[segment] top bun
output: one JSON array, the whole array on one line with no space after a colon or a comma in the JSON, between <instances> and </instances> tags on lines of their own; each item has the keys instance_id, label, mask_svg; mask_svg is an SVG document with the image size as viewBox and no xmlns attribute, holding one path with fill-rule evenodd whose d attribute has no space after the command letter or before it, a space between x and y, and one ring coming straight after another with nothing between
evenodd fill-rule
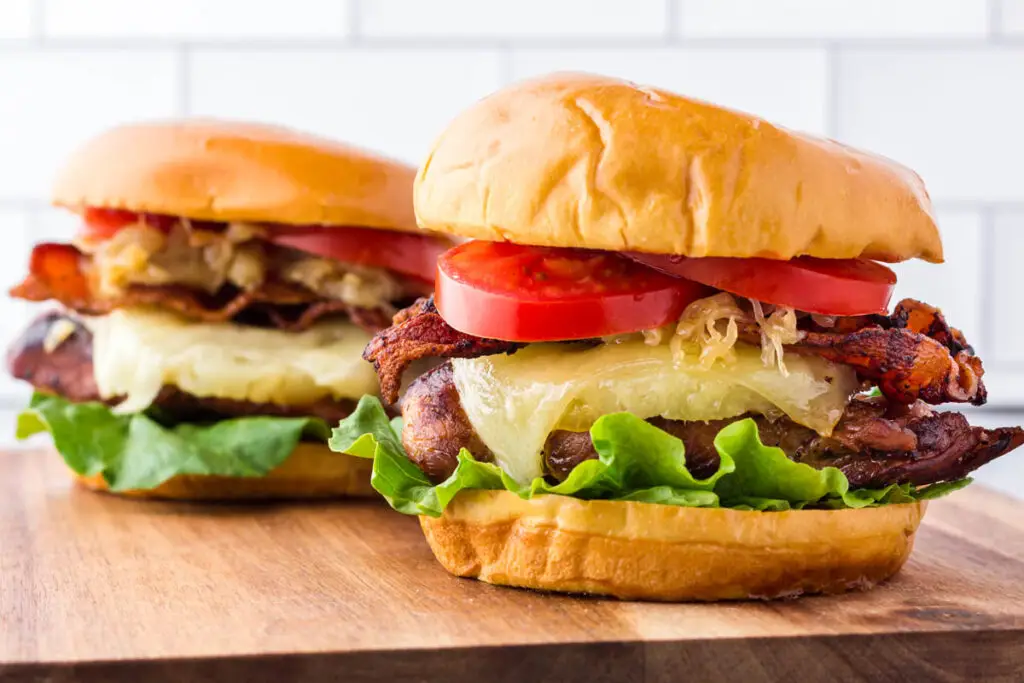
<instances>
[{"instance_id":1,"label":"top bun","mask_svg":"<svg viewBox=\"0 0 1024 683\"><path fill-rule=\"evenodd\" d=\"M300 225L358 226L417 231L411 203L411 191L415 168L355 147L281 127L251 123L211 120L186 120L123 125L104 132L76 151L59 173L53 191L53 204L78 211L93 207L182 216L198 220L267 222Z\"/></svg>"},{"instance_id":2,"label":"top bun","mask_svg":"<svg viewBox=\"0 0 1024 683\"><path fill-rule=\"evenodd\" d=\"M621 80L585 74L557 74L507 87L462 113L439 138L416 178L414 201L418 221L423 228L474 238L549 246L639 251L693 256L792 258L801 255L829 258L861 257L893 262L917 257L941 263L942 247L925 186L914 172L889 160L827 140L783 129L756 117Z\"/></svg>"}]
</instances>

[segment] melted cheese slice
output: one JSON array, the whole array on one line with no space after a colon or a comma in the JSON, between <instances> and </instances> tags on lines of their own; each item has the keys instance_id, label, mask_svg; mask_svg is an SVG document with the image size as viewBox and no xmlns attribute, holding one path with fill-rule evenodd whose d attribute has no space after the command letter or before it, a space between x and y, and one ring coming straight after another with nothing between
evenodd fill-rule
<instances>
[{"instance_id":1,"label":"melted cheese slice","mask_svg":"<svg viewBox=\"0 0 1024 683\"><path fill-rule=\"evenodd\" d=\"M94 375L102 397L126 397L116 410L123 413L137 412L149 407L163 386L174 386L194 396L220 398L286 405L304 405L323 398L358 398L367 393L377 394L378 382L372 366L360 357L371 335L347 321L326 321L299 333L225 323L196 323L161 310L121 310L87 321L94 334L93 349Z\"/></svg>"},{"instance_id":2,"label":"melted cheese slice","mask_svg":"<svg viewBox=\"0 0 1024 683\"><path fill-rule=\"evenodd\" d=\"M749 412L771 415L784 415L823 434L830 434L858 383L852 369L814 357L786 356L789 375L784 377L774 365L767 367L762 363L760 349L737 343L735 361L705 367L696 362L675 362L669 345L650 346L636 340L595 346L533 344L513 355L453 360L454 381L466 414L481 439L495 455L498 464L515 479L523 484L542 474L542 449L549 434L556 429L586 431L603 414L626 411L643 418L658 416L678 420L711 420L737 416Z\"/></svg>"}]
</instances>

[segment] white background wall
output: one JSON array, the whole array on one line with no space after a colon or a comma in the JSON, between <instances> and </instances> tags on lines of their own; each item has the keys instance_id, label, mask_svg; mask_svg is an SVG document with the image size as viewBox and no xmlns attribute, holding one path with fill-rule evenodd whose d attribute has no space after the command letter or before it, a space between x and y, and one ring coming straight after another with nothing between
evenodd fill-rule
<instances>
[{"instance_id":1,"label":"white background wall","mask_svg":"<svg viewBox=\"0 0 1024 683\"><path fill-rule=\"evenodd\" d=\"M758 113L781 124L826 135L892 156L922 173L935 200L947 249L946 265L911 264L900 268L900 292L941 305L982 352L994 407L1024 406L1024 262L1024 0L331 0L0 0L0 279L5 285L21 278L29 243L68 235L74 220L45 208L49 181L57 165L74 145L107 126L130 119L192 115L238 117L276 121L351 140L417 163L454 112L511 80L558 69L594 70L653 84ZM0 333L7 338L25 318L26 305L0 303ZM0 400L12 401L13 384L0 380Z\"/></svg>"}]
</instances>

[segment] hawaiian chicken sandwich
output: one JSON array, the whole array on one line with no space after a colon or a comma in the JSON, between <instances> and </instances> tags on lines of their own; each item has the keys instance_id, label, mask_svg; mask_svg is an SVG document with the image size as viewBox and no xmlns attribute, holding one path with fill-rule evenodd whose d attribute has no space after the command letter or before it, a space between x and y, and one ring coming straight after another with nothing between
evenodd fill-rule
<instances>
[{"instance_id":1,"label":"hawaiian chicken sandwich","mask_svg":"<svg viewBox=\"0 0 1024 683\"><path fill-rule=\"evenodd\" d=\"M867 587L890 576L906 561L927 500L964 486L970 471L1022 445L1024 430L973 428L961 413L935 411L939 403L984 404L983 365L961 333L932 305L909 299L889 306L896 275L882 262L942 261L942 247L926 191L916 174L886 159L771 125L761 119L651 88L593 75L556 75L499 91L459 116L441 136L416 177L414 206L421 227L473 239L440 256L434 295L401 312L365 349L380 377L384 401L395 401L404 368L423 356L449 360L415 380L403 399L400 433L376 399L365 399L334 433L333 448L375 460L373 485L398 511L418 515L433 553L450 572L506 585L659 600L766 598Z\"/></svg>"},{"instance_id":2,"label":"hawaiian chicken sandwich","mask_svg":"<svg viewBox=\"0 0 1024 683\"><path fill-rule=\"evenodd\" d=\"M411 197L415 169L355 148L277 127L217 121L187 121L124 126L99 135L74 154L55 182L53 202L80 215L82 223L72 244L39 244L32 252L28 277L10 293L28 301L55 301L62 307L37 318L7 353L10 373L36 387L30 407L19 419L19 437L47 430L68 466L85 485L97 489L174 498L304 497L369 494L369 463L328 450L328 426L349 414L363 394L377 393L377 377L360 356L372 334L388 325L394 312L432 289L436 258L450 243L416 233Z\"/></svg>"}]
</instances>

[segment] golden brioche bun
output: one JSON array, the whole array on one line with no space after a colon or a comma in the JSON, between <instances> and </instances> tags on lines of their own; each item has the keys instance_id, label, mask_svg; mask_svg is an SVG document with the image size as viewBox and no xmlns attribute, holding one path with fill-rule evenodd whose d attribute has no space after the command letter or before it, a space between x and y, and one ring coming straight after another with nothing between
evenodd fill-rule
<instances>
[{"instance_id":1,"label":"golden brioche bun","mask_svg":"<svg viewBox=\"0 0 1024 683\"><path fill-rule=\"evenodd\" d=\"M174 477L154 489L111 492L101 475L86 477L75 474L77 482L89 489L130 497L187 500L315 499L320 498L377 496L369 484L373 461L332 452L325 444L300 443L288 458L265 477L232 477L187 475Z\"/></svg>"},{"instance_id":2,"label":"golden brioche bun","mask_svg":"<svg viewBox=\"0 0 1024 683\"><path fill-rule=\"evenodd\" d=\"M352 146L281 127L252 123L212 120L185 120L131 124L113 128L88 141L72 155L56 178L52 198L54 204L78 211L95 207L182 216L198 220L268 222L299 225L358 226L417 231L410 198L415 168Z\"/></svg>"},{"instance_id":3,"label":"golden brioche bun","mask_svg":"<svg viewBox=\"0 0 1024 683\"><path fill-rule=\"evenodd\" d=\"M549 246L641 251L692 256L791 258L800 255L833 258L866 257L890 262L918 257L940 263L943 251L924 184L915 173L892 161L827 140L783 129L759 118L667 92L597 75L558 74L510 86L488 97L459 115L438 139L416 178L414 202L420 227L472 238Z\"/></svg>"},{"instance_id":4,"label":"golden brioche bun","mask_svg":"<svg viewBox=\"0 0 1024 683\"><path fill-rule=\"evenodd\" d=\"M926 503L894 505L859 510L763 512L692 508L631 502L589 501L550 495L524 500L507 491L462 491L439 518L420 517L426 538L438 561L454 575L478 578L489 583L563 592L602 594L630 600L693 601L791 597L806 593L833 593L869 587L895 574L908 558Z\"/></svg>"}]
</instances>

